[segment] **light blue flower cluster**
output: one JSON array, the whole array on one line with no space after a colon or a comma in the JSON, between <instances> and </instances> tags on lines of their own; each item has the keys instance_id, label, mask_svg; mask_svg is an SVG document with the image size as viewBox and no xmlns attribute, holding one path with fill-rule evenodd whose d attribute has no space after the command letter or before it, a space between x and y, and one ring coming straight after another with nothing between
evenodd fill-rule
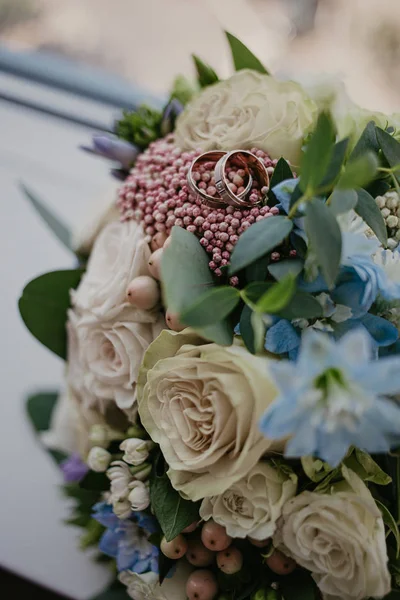
<instances>
[{"instance_id":1,"label":"light blue flower cluster","mask_svg":"<svg viewBox=\"0 0 400 600\"><path fill-rule=\"evenodd\" d=\"M400 406L386 396L400 393L400 356L373 360L373 343L369 334L361 328L345 334L339 341L335 341L326 334L309 329L303 335L299 356L296 362L285 360L271 362L271 372L279 391L278 397L263 416L260 426L264 435L271 439L279 439L290 436L285 453L287 457L316 456L334 466L338 465L352 445L369 452L388 452L392 446L400 445Z\"/></svg>"}]
</instances>

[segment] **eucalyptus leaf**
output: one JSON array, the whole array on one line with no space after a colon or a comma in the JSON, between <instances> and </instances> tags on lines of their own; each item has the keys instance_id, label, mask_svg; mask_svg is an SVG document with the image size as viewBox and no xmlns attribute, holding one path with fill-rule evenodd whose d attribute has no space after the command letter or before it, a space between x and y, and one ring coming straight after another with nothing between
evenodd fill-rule
<instances>
[{"instance_id":1,"label":"eucalyptus leaf","mask_svg":"<svg viewBox=\"0 0 400 600\"><path fill-rule=\"evenodd\" d=\"M240 236L231 256L231 261L228 273L233 274L239 271L273 250L277 246L287 237L293 228L293 222L284 216L279 215L267 218L253 224Z\"/></svg>"},{"instance_id":2,"label":"eucalyptus leaf","mask_svg":"<svg viewBox=\"0 0 400 600\"><path fill-rule=\"evenodd\" d=\"M203 88L213 84L219 81L218 76L211 66L202 61L199 57L194 54L191 55L193 59L197 73L197 77L199 85Z\"/></svg>"},{"instance_id":3,"label":"eucalyptus leaf","mask_svg":"<svg viewBox=\"0 0 400 600\"><path fill-rule=\"evenodd\" d=\"M174 226L172 230L172 241L163 253L161 266L164 298L167 306L174 313L180 314L197 301L200 296L214 287L214 282L208 265L209 259L196 236L182 228ZM223 320L219 323L196 329L198 332L205 337L221 345L230 345L233 340L233 332L227 321Z\"/></svg>"},{"instance_id":4,"label":"eucalyptus leaf","mask_svg":"<svg viewBox=\"0 0 400 600\"><path fill-rule=\"evenodd\" d=\"M19 301L19 308L22 319L29 330L39 341L61 358L66 359L67 345L66 325L67 319L67 312L70 306L70 290L76 288L81 278L83 271L79 270L56 271L44 274L27 284Z\"/></svg>"},{"instance_id":5,"label":"eucalyptus leaf","mask_svg":"<svg viewBox=\"0 0 400 600\"><path fill-rule=\"evenodd\" d=\"M306 217L305 222L307 235L325 280L329 288L333 288L339 271L342 247L342 242L341 231L334 214L325 203L317 199L314 199L306 204Z\"/></svg>"},{"instance_id":6,"label":"eucalyptus leaf","mask_svg":"<svg viewBox=\"0 0 400 600\"><path fill-rule=\"evenodd\" d=\"M230 46L235 69L237 71L244 69L251 69L263 74L269 74L267 70L260 61L240 40L230 33L225 31Z\"/></svg>"},{"instance_id":7,"label":"eucalyptus leaf","mask_svg":"<svg viewBox=\"0 0 400 600\"><path fill-rule=\"evenodd\" d=\"M296 280L294 274L288 273L283 279L272 285L270 289L259 299L256 305L256 310L260 312L271 314L276 314L285 308L292 298L296 290Z\"/></svg>"},{"instance_id":8,"label":"eucalyptus leaf","mask_svg":"<svg viewBox=\"0 0 400 600\"><path fill-rule=\"evenodd\" d=\"M43 201L39 200L35 193L23 183L20 183L20 187L22 191L29 200L34 208L60 242L69 250L73 251L72 242L72 236L70 230L46 205Z\"/></svg>"},{"instance_id":9,"label":"eucalyptus leaf","mask_svg":"<svg viewBox=\"0 0 400 600\"><path fill-rule=\"evenodd\" d=\"M246 347L251 354L255 354L256 352L254 333L251 318L253 312L251 308L247 305L245 305L242 310L239 327L241 336Z\"/></svg>"},{"instance_id":10,"label":"eucalyptus leaf","mask_svg":"<svg viewBox=\"0 0 400 600\"><path fill-rule=\"evenodd\" d=\"M177 491L172 486L166 473L161 476L153 474L150 483L150 492L151 506L165 536L168 542L172 540L191 524L199 519L199 509L200 503L194 503L188 500L183 499Z\"/></svg>"},{"instance_id":11,"label":"eucalyptus leaf","mask_svg":"<svg viewBox=\"0 0 400 600\"><path fill-rule=\"evenodd\" d=\"M318 186L318 190L320 193L324 190L332 188L340 175L341 171L345 158L349 142L349 138L345 138L334 145L331 157L324 177Z\"/></svg>"},{"instance_id":12,"label":"eucalyptus leaf","mask_svg":"<svg viewBox=\"0 0 400 600\"><path fill-rule=\"evenodd\" d=\"M269 272L275 279L279 281L285 277L289 274L292 274L295 278L301 272L304 266L304 262L299 259L287 259L275 263L271 263L268 267Z\"/></svg>"},{"instance_id":13,"label":"eucalyptus leaf","mask_svg":"<svg viewBox=\"0 0 400 600\"><path fill-rule=\"evenodd\" d=\"M376 176L378 165L378 158L374 153L369 152L360 156L354 160L348 162L337 184L338 189L351 189L364 187L372 181Z\"/></svg>"},{"instance_id":14,"label":"eucalyptus leaf","mask_svg":"<svg viewBox=\"0 0 400 600\"><path fill-rule=\"evenodd\" d=\"M365 128L352 152L349 158L350 161L354 160L364 154L371 151L377 153L379 152L379 144L377 138L375 125L374 121L370 121Z\"/></svg>"},{"instance_id":15,"label":"eucalyptus leaf","mask_svg":"<svg viewBox=\"0 0 400 600\"><path fill-rule=\"evenodd\" d=\"M256 281L258 282L253 282L247 285L245 289L241 291L241 295L244 301L253 304L257 303L260 298L274 285L270 282Z\"/></svg>"},{"instance_id":16,"label":"eucalyptus leaf","mask_svg":"<svg viewBox=\"0 0 400 600\"><path fill-rule=\"evenodd\" d=\"M334 214L336 216L340 214L348 212L356 207L358 200L356 191L351 189L347 190L335 189L332 194L329 201L329 205L331 210Z\"/></svg>"},{"instance_id":17,"label":"eucalyptus leaf","mask_svg":"<svg viewBox=\"0 0 400 600\"><path fill-rule=\"evenodd\" d=\"M254 339L254 343L255 353L261 353L264 347L265 340L266 328L262 315L256 312L252 312L250 319L253 330Z\"/></svg>"},{"instance_id":18,"label":"eucalyptus leaf","mask_svg":"<svg viewBox=\"0 0 400 600\"><path fill-rule=\"evenodd\" d=\"M184 310L180 316L181 321L186 325L194 327L202 327L207 325L211 325L218 322L228 316L234 309L240 301L240 293L236 288L228 286L222 286L211 289L200 296L197 301Z\"/></svg>"},{"instance_id":19,"label":"eucalyptus leaf","mask_svg":"<svg viewBox=\"0 0 400 600\"><path fill-rule=\"evenodd\" d=\"M297 290L291 300L285 307L283 310L279 311L279 316L285 319L291 320L296 319L310 319L321 318L323 315L323 309L320 303L312 294Z\"/></svg>"},{"instance_id":20,"label":"eucalyptus leaf","mask_svg":"<svg viewBox=\"0 0 400 600\"><path fill-rule=\"evenodd\" d=\"M276 165L272 176L269 185L270 190L268 194L269 201L268 204L273 207L278 201L273 191L274 188L282 182L293 178L293 174L291 169L287 161L282 157L281 157Z\"/></svg>"},{"instance_id":21,"label":"eucalyptus leaf","mask_svg":"<svg viewBox=\"0 0 400 600\"><path fill-rule=\"evenodd\" d=\"M331 116L324 112L319 115L317 124L304 154L301 167L300 187L303 193L309 196L315 195L316 191L327 174L327 171L332 159L334 148L335 130Z\"/></svg>"},{"instance_id":22,"label":"eucalyptus leaf","mask_svg":"<svg viewBox=\"0 0 400 600\"><path fill-rule=\"evenodd\" d=\"M375 498L375 501L380 510L382 514L383 520L385 524L393 535L395 539L396 543L396 558L399 558L400 552L400 534L398 526L393 516L387 507L381 502Z\"/></svg>"},{"instance_id":23,"label":"eucalyptus leaf","mask_svg":"<svg viewBox=\"0 0 400 600\"><path fill-rule=\"evenodd\" d=\"M52 413L57 403L58 395L56 392L42 392L28 397L26 406L29 417L34 427L35 431L39 433L48 430L50 427Z\"/></svg>"},{"instance_id":24,"label":"eucalyptus leaf","mask_svg":"<svg viewBox=\"0 0 400 600\"><path fill-rule=\"evenodd\" d=\"M259 281L263 281L267 278L268 272L268 266L270 262L270 258L268 255L260 258L246 267L245 272L246 281L249 283Z\"/></svg>"},{"instance_id":25,"label":"eucalyptus leaf","mask_svg":"<svg viewBox=\"0 0 400 600\"><path fill-rule=\"evenodd\" d=\"M364 189L359 189L357 192L358 200L355 209L357 213L374 232L384 247L387 243L387 229L382 214L373 197Z\"/></svg>"},{"instance_id":26,"label":"eucalyptus leaf","mask_svg":"<svg viewBox=\"0 0 400 600\"><path fill-rule=\"evenodd\" d=\"M383 153L385 157L391 168L399 167L394 174L399 183L400 181L400 143L391 135L385 131L378 127L377 126L376 131L377 138Z\"/></svg>"}]
</instances>

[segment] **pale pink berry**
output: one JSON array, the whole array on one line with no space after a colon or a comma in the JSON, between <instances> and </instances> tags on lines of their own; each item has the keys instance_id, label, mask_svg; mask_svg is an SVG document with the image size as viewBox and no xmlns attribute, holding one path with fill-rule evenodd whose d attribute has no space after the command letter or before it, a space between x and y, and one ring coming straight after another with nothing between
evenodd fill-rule
<instances>
[{"instance_id":1,"label":"pale pink berry","mask_svg":"<svg viewBox=\"0 0 400 600\"><path fill-rule=\"evenodd\" d=\"M187 542L184 536L180 534L172 540L169 543L164 536L161 542L160 547L161 552L168 558L176 560L182 558L186 554L188 546Z\"/></svg>"},{"instance_id":2,"label":"pale pink berry","mask_svg":"<svg viewBox=\"0 0 400 600\"><path fill-rule=\"evenodd\" d=\"M156 279L160 279L161 271L161 259L163 251L163 248L159 248L151 255L149 259L148 264L149 271L152 277Z\"/></svg>"},{"instance_id":3,"label":"pale pink berry","mask_svg":"<svg viewBox=\"0 0 400 600\"><path fill-rule=\"evenodd\" d=\"M188 540L188 548L186 554L186 558L188 562L194 566L199 567L205 567L210 565L213 563L215 554L214 552L206 548L200 540L196 539Z\"/></svg>"},{"instance_id":4,"label":"pale pink berry","mask_svg":"<svg viewBox=\"0 0 400 600\"><path fill-rule=\"evenodd\" d=\"M163 247L168 237L168 235L163 231L158 231L153 237L150 245L153 252Z\"/></svg>"},{"instance_id":5,"label":"pale pink berry","mask_svg":"<svg viewBox=\"0 0 400 600\"><path fill-rule=\"evenodd\" d=\"M179 320L179 318L177 314L167 310L166 313L166 322L169 328L170 329L174 331L179 332L186 328L185 327Z\"/></svg>"},{"instance_id":6,"label":"pale pink berry","mask_svg":"<svg viewBox=\"0 0 400 600\"><path fill-rule=\"evenodd\" d=\"M286 575L291 573L297 566L295 561L289 557L285 556L281 551L275 550L272 555L265 559L265 561L269 568L275 573L279 575Z\"/></svg>"},{"instance_id":7,"label":"pale pink berry","mask_svg":"<svg viewBox=\"0 0 400 600\"><path fill-rule=\"evenodd\" d=\"M228 575L232 575L240 571L243 565L243 555L235 546L231 546L217 554L217 564L219 569L224 573Z\"/></svg>"},{"instance_id":8,"label":"pale pink berry","mask_svg":"<svg viewBox=\"0 0 400 600\"><path fill-rule=\"evenodd\" d=\"M262 540L258 540L254 538L250 537L246 538L250 541L250 543L256 547L263 548L269 544L270 540L270 538L267 538Z\"/></svg>"},{"instance_id":9,"label":"pale pink berry","mask_svg":"<svg viewBox=\"0 0 400 600\"><path fill-rule=\"evenodd\" d=\"M146 276L137 276L129 285L126 292L128 301L134 306L143 310L149 310L155 307L160 298L160 291L157 282L152 277Z\"/></svg>"},{"instance_id":10,"label":"pale pink berry","mask_svg":"<svg viewBox=\"0 0 400 600\"><path fill-rule=\"evenodd\" d=\"M200 522L196 521L194 522L183 530L182 533L189 534L187 533L191 533L196 530Z\"/></svg>"},{"instance_id":11,"label":"pale pink berry","mask_svg":"<svg viewBox=\"0 0 400 600\"><path fill-rule=\"evenodd\" d=\"M218 587L216 579L213 573L208 570L196 570L189 577L186 586L186 593L188 597L188 600L214 600L218 592Z\"/></svg>"},{"instance_id":12,"label":"pale pink berry","mask_svg":"<svg viewBox=\"0 0 400 600\"><path fill-rule=\"evenodd\" d=\"M170 235L165 241L163 245L163 248L166 249L170 244L172 240L172 238Z\"/></svg>"},{"instance_id":13,"label":"pale pink berry","mask_svg":"<svg viewBox=\"0 0 400 600\"><path fill-rule=\"evenodd\" d=\"M219 552L228 548L232 541L231 537L227 535L225 528L211 520L204 524L202 529L201 536L202 541L205 547L216 552Z\"/></svg>"}]
</instances>

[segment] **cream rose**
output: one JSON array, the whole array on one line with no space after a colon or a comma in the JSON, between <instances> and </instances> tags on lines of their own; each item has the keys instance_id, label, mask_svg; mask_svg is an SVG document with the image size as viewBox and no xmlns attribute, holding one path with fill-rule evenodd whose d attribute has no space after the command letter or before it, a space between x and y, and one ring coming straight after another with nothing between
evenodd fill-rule
<instances>
[{"instance_id":1,"label":"cream rose","mask_svg":"<svg viewBox=\"0 0 400 600\"><path fill-rule=\"evenodd\" d=\"M150 347L145 356L138 383L139 413L144 426L154 441L159 444L170 468L168 474L174 487L193 501L206 497L220 494L248 473L265 452L280 448L261 434L258 426L260 417L276 396L276 389L268 373L268 359L253 356L240 346L225 348L206 343L189 330L179 333L165 330Z\"/></svg>"},{"instance_id":2,"label":"cream rose","mask_svg":"<svg viewBox=\"0 0 400 600\"><path fill-rule=\"evenodd\" d=\"M232 150L240 148L247 149L255 146L269 153L272 158L284 157L295 164L299 164L301 150L305 136L312 130L317 116L317 106L299 84L291 81L279 81L270 76L261 74L251 70L240 70L229 79L208 87L190 103L178 118L175 136L176 144L184 149L200 149L204 151L212 149Z\"/></svg>"},{"instance_id":3,"label":"cream rose","mask_svg":"<svg viewBox=\"0 0 400 600\"><path fill-rule=\"evenodd\" d=\"M324 596L325 600L362 600L367 597L382 598L390 591L390 576L387 565L388 561L384 526L381 514L367 487L354 472L344 469L346 481L336 486L331 494L321 494L313 492L304 492L288 502L283 509L283 520L273 542L300 565L312 572L313 577Z\"/></svg>"},{"instance_id":4,"label":"cream rose","mask_svg":"<svg viewBox=\"0 0 400 600\"><path fill-rule=\"evenodd\" d=\"M85 273L76 291L72 292L72 299L74 307L84 314L85 320L94 320L99 319L103 321L116 318L124 309L128 309L130 320L140 322L149 322L149 313L132 307L126 299L126 290L128 285L136 276L149 275L148 262L151 253L141 226L132 220L122 223L118 221L112 222L104 227L95 241Z\"/></svg>"},{"instance_id":5,"label":"cream rose","mask_svg":"<svg viewBox=\"0 0 400 600\"><path fill-rule=\"evenodd\" d=\"M158 582L158 574L150 572L139 575L130 571L123 571L119 576L120 581L127 586L127 594L134 600L186 600L186 583L189 576L193 569L183 560L178 562L177 568L174 574L171 578L166 578L160 586Z\"/></svg>"},{"instance_id":6,"label":"cream rose","mask_svg":"<svg viewBox=\"0 0 400 600\"><path fill-rule=\"evenodd\" d=\"M200 510L200 517L205 520L212 519L226 528L228 535L234 538L243 538L247 536L260 540L266 539L274 534L277 521L281 515L284 504L296 494L297 483L272 466L265 462L258 462L246 476L235 483L223 493L203 500Z\"/></svg>"}]
</instances>

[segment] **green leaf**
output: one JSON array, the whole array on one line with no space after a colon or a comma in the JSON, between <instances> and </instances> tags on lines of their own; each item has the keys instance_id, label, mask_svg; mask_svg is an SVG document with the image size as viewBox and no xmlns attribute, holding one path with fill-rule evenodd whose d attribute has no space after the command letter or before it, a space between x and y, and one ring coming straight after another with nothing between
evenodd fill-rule
<instances>
[{"instance_id":1,"label":"green leaf","mask_svg":"<svg viewBox=\"0 0 400 600\"><path fill-rule=\"evenodd\" d=\"M68 454L65 453L61 451L53 449L48 449L47 451L52 457L58 466L68 458Z\"/></svg>"},{"instance_id":2,"label":"green leaf","mask_svg":"<svg viewBox=\"0 0 400 600\"><path fill-rule=\"evenodd\" d=\"M263 74L270 74L255 55L236 37L228 32L225 32L231 49L235 70L238 71L244 69L251 69L259 72Z\"/></svg>"},{"instance_id":3,"label":"green leaf","mask_svg":"<svg viewBox=\"0 0 400 600\"><path fill-rule=\"evenodd\" d=\"M357 213L374 232L384 247L387 243L387 229L382 214L373 197L364 189L359 189L357 192L358 200L355 209Z\"/></svg>"},{"instance_id":4,"label":"green leaf","mask_svg":"<svg viewBox=\"0 0 400 600\"><path fill-rule=\"evenodd\" d=\"M369 454L357 448L354 451L344 462L347 467L357 473L358 476L364 481L369 481L378 485L387 485L392 482L392 478L382 470L380 466L375 462Z\"/></svg>"},{"instance_id":5,"label":"green leaf","mask_svg":"<svg viewBox=\"0 0 400 600\"><path fill-rule=\"evenodd\" d=\"M283 310L279 311L279 316L288 320L299 319L308 319L321 318L323 315L323 308L316 298L309 293L301 291L296 291L290 302L288 304Z\"/></svg>"},{"instance_id":6,"label":"green leaf","mask_svg":"<svg viewBox=\"0 0 400 600\"><path fill-rule=\"evenodd\" d=\"M335 216L325 203L317 199L314 199L306 204L306 232L312 249L315 254L325 280L330 289L334 286L339 270L342 247L342 241L341 232Z\"/></svg>"},{"instance_id":7,"label":"green leaf","mask_svg":"<svg viewBox=\"0 0 400 600\"><path fill-rule=\"evenodd\" d=\"M76 288L82 275L83 270L67 270L47 273L38 277L26 285L19 301L19 308L21 316L28 329L39 341L61 358L66 359L67 345L66 327L67 317L67 312L70 306L70 290Z\"/></svg>"},{"instance_id":8,"label":"green leaf","mask_svg":"<svg viewBox=\"0 0 400 600\"><path fill-rule=\"evenodd\" d=\"M241 291L241 296L245 302L256 303L261 297L263 295L274 285L270 282L260 281L250 283L245 289Z\"/></svg>"},{"instance_id":9,"label":"green leaf","mask_svg":"<svg viewBox=\"0 0 400 600\"><path fill-rule=\"evenodd\" d=\"M199 518L199 509L200 503L194 503L188 500L183 499L177 491L172 486L167 474L160 476L154 474L150 482L150 493L151 505L155 515L167 540L170 541L178 535L188 526Z\"/></svg>"},{"instance_id":10,"label":"green leaf","mask_svg":"<svg viewBox=\"0 0 400 600\"><path fill-rule=\"evenodd\" d=\"M268 255L262 257L256 261L247 266L245 270L245 275L247 283L253 282L257 282L263 281L267 278L268 272L268 266L270 262L270 258Z\"/></svg>"},{"instance_id":11,"label":"green leaf","mask_svg":"<svg viewBox=\"0 0 400 600\"><path fill-rule=\"evenodd\" d=\"M375 125L374 121L370 121L365 128L352 152L349 158L349 161L355 160L362 155L372 151L372 152L377 153L379 152L379 144L377 138Z\"/></svg>"},{"instance_id":12,"label":"green leaf","mask_svg":"<svg viewBox=\"0 0 400 600\"><path fill-rule=\"evenodd\" d=\"M334 146L335 130L332 119L328 114L323 112L319 116L315 131L312 135L302 160L301 168L300 187L302 191L310 197L315 194L319 186L324 179L332 159Z\"/></svg>"},{"instance_id":13,"label":"green leaf","mask_svg":"<svg viewBox=\"0 0 400 600\"><path fill-rule=\"evenodd\" d=\"M329 205L331 210L335 216L340 214L345 213L355 208L357 204L358 200L357 194L355 190L345 190L335 189L330 197L329 201Z\"/></svg>"},{"instance_id":14,"label":"green leaf","mask_svg":"<svg viewBox=\"0 0 400 600\"><path fill-rule=\"evenodd\" d=\"M310 573L302 569L296 569L293 573L281 578L279 582L279 587L285 600L317 600L320 596L318 589Z\"/></svg>"},{"instance_id":15,"label":"green leaf","mask_svg":"<svg viewBox=\"0 0 400 600\"><path fill-rule=\"evenodd\" d=\"M32 192L24 183L20 183L20 187L22 191L29 200L37 212L53 233L67 249L73 251L71 233L68 227Z\"/></svg>"},{"instance_id":16,"label":"green leaf","mask_svg":"<svg viewBox=\"0 0 400 600\"><path fill-rule=\"evenodd\" d=\"M394 137L383 130L377 126L376 131L377 138L383 153L385 157L391 168L399 166L399 170L395 172L396 179L400 182L400 144Z\"/></svg>"},{"instance_id":17,"label":"green leaf","mask_svg":"<svg viewBox=\"0 0 400 600\"><path fill-rule=\"evenodd\" d=\"M301 458L301 463L304 471L308 478L312 481L316 483L320 482L330 473L334 470L328 463L322 461L311 456L305 456Z\"/></svg>"},{"instance_id":18,"label":"green leaf","mask_svg":"<svg viewBox=\"0 0 400 600\"><path fill-rule=\"evenodd\" d=\"M339 180L336 186L340 189L351 189L364 187L372 181L376 176L378 165L378 160L375 154L371 152L369 152L347 163L346 167Z\"/></svg>"},{"instance_id":19,"label":"green leaf","mask_svg":"<svg viewBox=\"0 0 400 600\"><path fill-rule=\"evenodd\" d=\"M250 264L268 253L281 243L289 234L293 227L293 222L284 216L274 216L260 221L253 224L240 236L231 256L231 261L229 269L229 274L234 274Z\"/></svg>"},{"instance_id":20,"label":"green leaf","mask_svg":"<svg viewBox=\"0 0 400 600\"><path fill-rule=\"evenodd\" d=\"M320 191L332 188L340 174L345 158L349 142L349 138L345 138L334 145L333 150L330 161L327 168L327 171L323 179L319 185L319 191Z\"/></svg>"},{"instance_id":21,"label":"green leaf","mask_svg":"<svg viewBox=\"0 0 400 600\"><path fill-rule=\"evenodd\" d=\"M211 325L218 322L228 316L234 309L240 301L240 292L235 288L227 286L220 286L212 289L206 292L193 304L182 312L180 316L182 323L192 327L202 327L207 325Z\"/></svg>"},{"instance_id":22,"label":"green leaf","mask_svg":"<svg viewBox=\"0 0 400 600\"><path fill-rule=\"evenodd\" d=\"M246 347L252 355L256 353L256 349L254 336L254 332L251 320L252 315L253 311L247 304L243 308L240 319L240 334Z\"/></svg>"},{"instance_id":23,"label":"green leaf","mask_svg":"<svg viewBox=\"0 0 400 600\"><path fill-rule=\"evenodd\" d=\"M299 259L290 259L284 260L274 263L272 263L268 266L268 270L275 279L279 281L284 278L289 274L292 274L295 278L301 272L304 266L304 262Z\"/></svg>"},{"instance_id":24,"label":"green leaf","mask_svg":"<svg viewBox=\"0 0 400 600\"><path fill-rule=\"evenodd\" d=\"M203 88L213 84L219 81L218 76L211 66L202 61L199 57L192 53L192 57L194 62L198 77L198 82L201 88Z\"/></svg>"},{"instance_id":25,"label":"green leaf","mask_svg":"<svg viewBox=\"0 0 400 600\"><path fill-rule=\"evenodd\" d=\"M264 313L274 314L279 312L286 307L292 298L296 290L296 279L294 275L289 272L285 277L271 287L258 301L256 305L257 311Z\"/></svg>"},{"instance_id":26,"label":"green leaf","mask_svg":"<svg viewBox=\"0 0 400 600\"><path fill-rule=\"evenodd\" d=\"M396 558L399 558L400 552L400 534L398 526L393 516L389 510L385 505L375 498L375 501L381 512L383 517L383 521L393 535L395 539L396 543Z\"/></svg>"},{"instance_id":27,"label":"green leaf","mask_svg":"<svg viewBox=\"0 0 400 600\"><path fill-rule=\"evenodd\" d=\"M85 476L79 483L80 488L90 491L96 491L100 492L109 490L110 486L110 482L105 473L98 473L93 471L89 471Z\"/></svg>"},{"instance_id":28,"label":"green leaf","mask_svg":"<svg viewBox=\"0 0 400 600\"><path fill-rule=\"evenodd\" d=\"M266 328L262 315L254 311L253 311L250 318L253 331L254 341L254 345L255 353L261 353L264 347L265 342Z\"/></svg>"},{"instance_id":29,"label":"green leaf","mask_svg":"<svg viewBox=\"0 0 400 600\"><path fill-rule=\"evenodd\" d=\"M214 286L212 275L208 265L209 259L196 236L180 227L172 227L172 242L163 253L162 260L162 278L165 303L172 312L180 314L196 302L199 297ZM196 329L201 335L221 345L231 345L233 338L233 332L228 322L224 320L219 323Z\"/></svg>"},{"instance_id":30,"label":"green leaf","mask_svg":"<svg viewBox=\"0 0 400 600\"><path fill-rule=\"evenodd\" d=\"M269 202L267 203L271 206L277 205L277 200L273 191L273 188L282 182L293 178L293 174L291 169L287 161L282 157L281 157L275 167L269 186L270 190L268 194Z\"/></svg>"},{"instance_id":31,"label":"green leaf","mask_svg":"<svg viewBox=\"0 0 400 600\"><path fill-rule=\"evenodd\" d=\"M34 427L36 432L40 432L47 431L50 427L51 417L57 402L58 394L54 392L50 393L46 393L42 392L28 397L26 406L29 417Z\"/></svg>"}]
</instances>

